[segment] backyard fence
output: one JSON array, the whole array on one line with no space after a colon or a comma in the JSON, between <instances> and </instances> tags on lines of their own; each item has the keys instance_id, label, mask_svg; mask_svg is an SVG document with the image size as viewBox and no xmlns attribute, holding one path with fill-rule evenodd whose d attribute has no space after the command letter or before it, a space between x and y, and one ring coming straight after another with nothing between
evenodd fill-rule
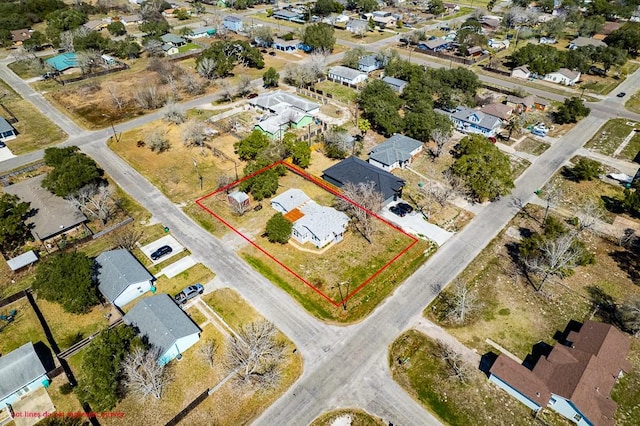
<instances>
[{"instance_id":1,"label":"backyard fence","mask_svg":"<svg viewBox=\"0 0 640 426\"><path fill-rule=\"evenodd\" d=\"M452 55L440 52L435 52L427 50L419 49L415 48L415 52L421 53L426 55L448 60L453 62L460 63L466 65L471 65L475 63L485 59L489 57L489 54L485 54L474 57L470 59Z\"/></svg>"},{"instance_id":2,"label":"backyard fence","mask_svg":"<svg viewBox=\"0 0 640 426\"><path fill-rule=\"evenodd\" d=\"M125 219L124 220L101 231L92 235L92 239L96 239L111 232L120 228L121 227L133 222L133 218L129 216Z\"/></svg>"},{"instance_id":3,"label":"backyard fence","mask_svg":"<svg viewBox=\"0 0 640 426\"><path fill-rule=\"evenodd\" d=\"M209 390L207 389L200 394L175 416L164 425L167 426L174 426L178 424L182 420L194 409L206 399L209 395Z\"/></svg>"},{"instance_id":4,"label":"backyard fence","mask_svg":"<svg viewBox=\"0 0 640 426\"><path fill-rule=\"evenodd\" d=\"M62 85L75 82L80 81L91 78L110 74L116 72L129 69L129 65L124 63L120 63L120 65L101 71L86 74L80 75L82 76L66 79L58 78L54 78L55 81Z\"/></svg>"},{"instance_id":5,"label":"backyard fence","mask_svg":"<svg viewBox=\"0 0 640 426\"><path fill-rule=\"evenodd\" d=\"M22 290L7 297L7 298L0 300L0 308L8 305L27 296L27 294L26 290Z\"/></svg>"},{"instance_id":6,"label":"backyard fence","mask_svg":"<svg viewBox=\"0 0 640 426\"><path fill-rule=\"evenodd\" d=\"M0 106L10 118L6 119L6 120L8 123L13 124L17 123L19 121L15 115L3 104L0 103Z\"/></svg>"},{"instance_id":7,"label":"backyard fence","mask_svg":"<svg viewBox=\"0 0 640 426\"><path fill-rule=\"evenodd\" d=\"M33 164L11 172L0 176L0 184L5 187L11 185L12 183L11 179L16 176L36 170L41 167L45 165L44 161L42 161Z\"/></svg>"}]
</instances>

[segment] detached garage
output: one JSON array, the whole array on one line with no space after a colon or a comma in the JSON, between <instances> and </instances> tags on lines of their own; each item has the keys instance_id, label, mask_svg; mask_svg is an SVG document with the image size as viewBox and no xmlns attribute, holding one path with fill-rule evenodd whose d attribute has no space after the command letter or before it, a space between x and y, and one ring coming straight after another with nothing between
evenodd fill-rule
<instances>
[{"instance_id":1,"label":"detached garage","mask_svg":"<svg viewBox=\"0 0 640 426\"><path fill-rule=\"evenodd\" d=\"M155 277L127 250L123 249L102 252L96 259L97 269L98 287L100 291L106 299L116 306L121 308L141 295L150 290Z\"/></svg>"}]
</instances>

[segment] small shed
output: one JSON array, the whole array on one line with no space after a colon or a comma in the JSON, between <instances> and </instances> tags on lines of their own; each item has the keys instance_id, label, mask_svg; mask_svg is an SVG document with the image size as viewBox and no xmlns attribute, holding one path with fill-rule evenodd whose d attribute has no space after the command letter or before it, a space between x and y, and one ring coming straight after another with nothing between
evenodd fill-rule
<instances>
[{"instance_id":1,"label":"small shed","mask_svg":"<svg viewBox=\"0 0 640 426\"><path fill-rule=\"evenodd\" d=\"M7 263L11 270L15 272L38 261L38 258L36 254L33 250L24 253L18 256L8 260Z\"/></svg>"},{"instance_id":2,"label":"small shed","mask_svg":"<svg viewBox=\"0 0 640 426\"><path fill-rule=\"evenodd\" d=\"M250 202L249 196L245 192L237 191L237 190L232 192L227 195L227 199L230 205L235 208L241 209L245 209L249 208Z\"/></svg>"}]
</instances>

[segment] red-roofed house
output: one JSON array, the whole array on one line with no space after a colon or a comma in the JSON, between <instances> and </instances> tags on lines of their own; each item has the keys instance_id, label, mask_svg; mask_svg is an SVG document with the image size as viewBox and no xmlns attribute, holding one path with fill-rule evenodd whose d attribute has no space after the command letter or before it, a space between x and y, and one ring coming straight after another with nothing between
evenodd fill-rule
<instances>
[{"instance_id":1,"label":"red-roofed house","mask_svg":"<svg viewBox=\"0 0 640 426\"><path fill-rule=\"evenodd\" d=\"M496 384L534 411L547 407L580 426L613 426L616 403L610 398L610 394L617 380L625 371L629 371L630 365L625 359L630 347L630 342L627 336L611 325L592 321L585 321L578 332L571 331L568 335L565 344L556 344L547 356L541 356L531 370L502 354L491 367L489 380Z\"/></svg>"}]
</instances>

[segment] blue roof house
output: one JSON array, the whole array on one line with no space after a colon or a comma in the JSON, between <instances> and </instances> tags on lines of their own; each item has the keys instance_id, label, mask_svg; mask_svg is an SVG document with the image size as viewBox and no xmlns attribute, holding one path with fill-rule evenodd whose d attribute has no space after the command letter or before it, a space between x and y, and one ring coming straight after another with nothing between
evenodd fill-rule
<instances>
[{"instance_id":1,"label":"blue roof house","mask_svg":"<svg viewBox=\"0 0 640 426\"><path fill-rule=\"evenodd\" d=\"M96 257L98 288L107 300L118 307L122 307L129 303L138 297L150 290L155 277L127 250L123 249L105 251Z\"/></svg>"},{"instance_id":2,"label":"blue roof house","mask_svg":"<svg viewBox=\"0 0 640 426\"><path fill-rule=\"evenodd\" d=\"M164 365L176 358L181 359L182 353L199 341L201 330L181 308L166 294L159 294L140 300L123 318L125 324L135 327L144 340L160 353L158 363Z\"/></svg>"},{"instance_id":3,"label":"blue roof house","mask_svg":"<svg viewBox=\"0 0 640 426\"><path fill-rule=\"evenodd\" d=\"M49 386L49 380L42 362L36 352L32 342L28 342L22 346L0 357L0 409L5 408L7 404L12 404L21 399L27 394L42 387Z\"/></svg>"},{"instance_id":4,"label":"blue roof house","mask_svg":"<svg viewBox=\"0 0 640 426\"><path fill-rule=\"evenodd\" d=\"M78 67L79 65L78 59L76 53L72 52L68 52L63 54L55 56L46 60L45 62L56 70L62 72L70 68Z\"/></svg>"},{"instance_id":5,"label":"blue roof house","mask_svg":"<svg viewBox=\"0 0 640 426\"><path fill-rule=\"evenodd\" d=\"M227 29L231 31L238 32L244 31L243 30L243 22L241 18L231 15L229 15L224 18L222 25Z\"/></svg>"}]
</instances>

